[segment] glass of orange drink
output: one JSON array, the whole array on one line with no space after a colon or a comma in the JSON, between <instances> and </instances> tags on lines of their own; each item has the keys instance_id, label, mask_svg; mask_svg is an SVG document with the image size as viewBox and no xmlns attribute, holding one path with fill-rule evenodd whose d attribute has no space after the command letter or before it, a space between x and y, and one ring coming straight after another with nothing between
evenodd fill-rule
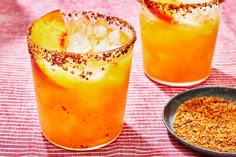
<instances>
[{"instance_id":1,"label":"glass of orange drink","mask_svg":"<svg viewBox=\"0 0 236 157\"><path fill-rule=\"evenodd\" d=\"M116 17L89 11L82 11L62 12L59 10L55 10L41 17L30 24L27 30L27 41L29 53L31 57L32 71L40 126L42 133L47 140L59 147L72 150L86 150L97 149L110 143L118 137L122 129L126 105L127 94L132 58L132 51L136 38L136 34L134 28L126 21Z\"/></svg>"},{"instance_id":2,"label":"glass of orange drink","mask_svg":"<svg viewBox=\"0 0 236 157\"><path fill-rule=\"evenodd\" d=\"M143 65L145 74L152 80L166 85L175 86L187 86L199 83L207 79L210 73L220 20L221 8L223 0L138 0L142 3L139 15L141 39L142 45Z\"/></svg>"}]
</instances>

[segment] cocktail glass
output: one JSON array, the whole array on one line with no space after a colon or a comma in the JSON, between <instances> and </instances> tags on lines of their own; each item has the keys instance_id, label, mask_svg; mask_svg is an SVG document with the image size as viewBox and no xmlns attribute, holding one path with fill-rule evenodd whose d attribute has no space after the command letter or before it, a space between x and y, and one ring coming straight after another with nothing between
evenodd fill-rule
<instances>
[{"instance_id":1,"label":"cocktail glass","mask_svg":"<svg viewBox=\"0 0 236 157\"><path fill-rule=\"evenodd\" d=\"M107 48L103 51L104 47L108 42L95 41L103 45L96 46L96 53L94 49L84 53L79 53L46 49L32 40L32 28L34 23L30 24L27 31L27 37L28 49L31 57L32 71L40 125L42 133L48 141L62 148L73 150L86 150L97 149L110 143L118 137L122 129L126 105L127 94L132 58L132 51L136 38L135 29L127 22L119 18L89 11L75 11L68 13L63 13L63 17L70 26L72 20L85 19L85 23L81 23L84 30L88 31L90 25L86 25L86 22L93 23L101 23L105 22L111 31L116 29L113 40L126 40L123 44L115 48ZM81 42L74 47L84 45L84 39L76 38ZM119 39L115 34L121 33ZM91 37L93 40L93 35L98 35L94 33ZM104 31L103 27L100 32Z\"/></svg>"},{"instance_id":2,"label":"cocktail glass","mask_svg":"<svg viewBox=\"0 0 236 157\"><path fill-rule=\"evenodd\" d=\"M145 74L152 80L166 85L177 86L187 86L199 83L207 79L210 73L212 64L220 19L221 7L224 0L138 0L142 4L139 16L140 22L140 28L142 45L143 63Z\"/></svg>"}]
</instances>

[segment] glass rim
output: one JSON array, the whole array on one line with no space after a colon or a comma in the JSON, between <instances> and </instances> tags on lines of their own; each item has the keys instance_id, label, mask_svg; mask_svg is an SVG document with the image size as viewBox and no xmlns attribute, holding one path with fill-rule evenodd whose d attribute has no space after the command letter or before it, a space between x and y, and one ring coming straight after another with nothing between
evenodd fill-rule
<instances>
[{"instance_id":1,"label":"glass rim","mask_svg":"<svg viewBox=\"0 0 236 157\"><path fill-rule=\"evenodd\" d=\"M205 7L211 5L215 5L223 3L226 0L208 0L207 2L207 0L204 2L184 2L178 1L180 2L176 1L178 2L161 2L158 0L137 0L139 3L140 1L140 3L145 5L147 3L159 4L164 5L170 5L174 8L171 9L177 9L177 7L181 7L179 8L186 7Z\"/></svg>"},{"instance_id":2,"label":"glass rim","mask_svg":"<svg viewBox=\"0 0 236 157\"><path fill-rule=\"evenodd\" d=\"M192 9L200 8L211 7L214 5L219 5L225 1L226 0L209 0L205 2L171 2L161 2L157 0L137 0L140 4L147 7L147 8L152 7L156 8L162 11L163 13L168 14L170 12L176 12L185 10L186 14L188 12L191 12Z\"/></svg>"},{"instance_id":3,"label":"glass rim","mask_svg":"<svg viewBox=\"0 0 236 157\"><path fill-rule=\"evenodd\" d=\"M64 19L68 18L70 20L76 17L80 16L88 18L90 20L96 20L103 19L108 25L109 26L113 24L115 24L115 28L117 28L122 31L122 29L127 29L129 30L131 35L129 35L130 39L129 42L126 43L119 47L104 51L89 53L79 53L63 51L55 50L50 50L39 45L32 41L31 37L31 33L32 27L35 21L32 22L28 25L27 30L27 41L29 52L31 56L35 56L37 52L32 51L30 50L31 48L40 50L40 53L45 53L41 55L43 55L45 59L49 62L58 60L60 62L57 64L63 64L63 60L65 64L67 59L71 59L74 62L79 63L83 62L86 64L87 60L84 59L93 58L96 60L104 60L102 61L110 60L113 58L118 58L123 55L124 55L129 52L130 49L132 49L137 38L135 28L127 21L126 20L116 16L110 15L104 13L100 13L95 11L85 11L73 10L75 11L66 12L62 12Z\"/></svg>"}]
</instances>

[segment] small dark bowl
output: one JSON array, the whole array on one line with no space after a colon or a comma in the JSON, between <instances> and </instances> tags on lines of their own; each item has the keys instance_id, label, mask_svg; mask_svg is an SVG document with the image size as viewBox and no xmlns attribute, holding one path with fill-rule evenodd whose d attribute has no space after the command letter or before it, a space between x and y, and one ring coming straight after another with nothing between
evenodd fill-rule
<instances>
[{"instance_id":1,"label":"small dark bowl","mask_svg":"<svg viewBox=\"0 0 236 157\"><path fill-rule=\"evenodd\" d=\"M181 93L175 96L165 105L163 113L163 120L164 124L169 132L173 136L182 143L192 149L203 154L210 155L208 156L227 157L236 157L236 152L223 152L215 151L207 149L191 144L177 136L174 132L173 127L174 116L176 111L179 106L180 105L187 100L196 97L208 96L212 96L224 98L235 102L236 100L236 88L224 87L220 87L216 86L218 87L203 87L191 89Z\"/></svg>"}]
</instances>

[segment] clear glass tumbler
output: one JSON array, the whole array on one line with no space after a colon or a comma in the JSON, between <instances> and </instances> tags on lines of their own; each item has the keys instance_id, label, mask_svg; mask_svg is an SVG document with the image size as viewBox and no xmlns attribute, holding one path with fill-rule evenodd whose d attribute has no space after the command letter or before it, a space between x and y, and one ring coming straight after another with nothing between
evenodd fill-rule
<instances>
[{"instance_id":1,"label":"clear glass tumbler","mask_svg":"<svg viewBox=\"0 0 236 157\"><path fill-rule=\"evenodd\" d=\"M68 13L62 13L63 17L67 24L72 25L77 23L70 22L84 17L88 23L104 23L108 26L110 30L119 30L127 42L116 48L107 49L103 51L104 46L109 43L98 41L101 45L94 50L84 53L69 52L62 50L52 50L44 47L36 43L32 40L32 30L34 23L30 24L27 31L27 40L29 52L31 57L32 71L40 125L42 133L51 143L63 148L73 150L86 150L97 149L110 143L118 137L122 129L124 118L127 95L128 86L130 75L132 56L132 51L136 38L136 34L134 28L126 21L116 17L88 11L75 11ZM51 17L45 15L44 20L48 20L48 25L52 24L53 20L57 18L53 12ZM77 40L81 42L75 44L74 50L86 42L77 36ZM86 25L86 23L82 23L81 29L88 30L90 25ZM43 32L36 32L36 40L40 39ZM55 43L48 41L43 43L52 47ZM92 41L93 35L97 37L97 33L90 36ZM119 38L113 37L118 40L123 40L123 38ZM48 40L45 37L39 40ZM105 29L102 27L101 32ZM60 39L63 43L65 40Z\"/></svg>"},{"instance_id":2,"label":"clear glass tumbler","mask_svg":"<svg viewBox=\"0 0 236 157\"><path fill-rule=\"evenodd\" d=\"M180 1L172 0L140 0L141 4L141 8L139 16L140 22L140 27L142 46L143 62L145 74L152 80L164 84L174 86L185 86L197 84L207 79L210 73L214 52L220 20L221 6L224 0L178 0Z\"/></svg>"}]
</instances>

